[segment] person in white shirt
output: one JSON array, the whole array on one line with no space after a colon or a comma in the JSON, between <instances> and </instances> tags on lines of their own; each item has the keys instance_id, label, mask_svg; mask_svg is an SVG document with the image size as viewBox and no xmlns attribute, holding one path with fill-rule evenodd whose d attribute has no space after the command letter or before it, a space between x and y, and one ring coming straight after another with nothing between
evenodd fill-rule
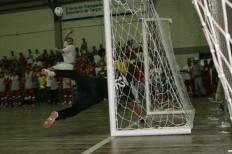
<instances>
[{"instance_id":1,"label":"person in white shirt","mask_svg":"<svg viewBox=\"0 0 232 154\"><path fill-rule=\"evenodd\" d=\"M180 71L185 85L188 93L189 95L193 95L193 88L191 75L192 71L192 61L188 60L187 63L187 65L183 67L184 68Z\"/></svg>"},{"instance_id":2,"label":"person in white shirt","mask_svg":"<svg viewBox=\"0 0 232 154\"><path fill-rule=\"evenodd\" d=\"M24 90L24 99L25 103L30 104L35 104L35 97L33 89L33 71L29 69L27 69L25 73L25 77Z\"/></svg>"},{"instance_id":3,"label":"person in white shirt","mask_svg":"<svg viewBox=\"0 0 232 154\"><path fill-rule=\"evenodd\" d=\"M40 54L39 50L37 49L36 49L34 54L33 55L34 59L37 61L38 61L41 55Z\"/></svg>"},{"instance_id":4,"label":"person in white shirt","mask_svg":"<svg viewBox=\"0 0 232 154\"><path fill-rule=\"evenodd\" d=\"M49 97L50 103L51 105L59 103L58 102L58 89L59 87L58 82L56 77L52 76L50 76L49 78L48 76L50 83L49 91L50 99Z\"/></svg>"},{"instance_id":5,"label":"person in white shirt","mask_svg":"<svg viewBox=\"0 0 232 154\"><path fill-rule=\"evenodd\" d=\"M64 70L73 70L76 56L76 50L74 45L73 44L73 38L68 36L73 32L73 29L71 29L65 34L64 41L64 48L60 49L56 49L56 51L61 52L63 57L63 62L59 63L52 67L53 69Z\"/></svg>"},{"instance_id":6,"label":"person in white shirt","mask_svg":"<svg viewBox=\"0 0 232 154\"><path fill-rule=\"evenodd\" d=\"M10 105L16 106L21 105L21 100L19 80L19 76L14 72L13 71L10 77L11 81L10 91L10 95L11 97L9 98L9 102L11 103Z\"/></svg>"}]
</instances>

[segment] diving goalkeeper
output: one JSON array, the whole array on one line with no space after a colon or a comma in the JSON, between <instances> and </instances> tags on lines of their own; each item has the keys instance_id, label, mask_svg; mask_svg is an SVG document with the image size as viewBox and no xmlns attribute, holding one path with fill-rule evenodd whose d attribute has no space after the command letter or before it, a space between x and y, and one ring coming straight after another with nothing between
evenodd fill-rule
<instances>
[{"instance_id":1,"label":"diving goalkeeper","mask_svg":"<svg viewBox=\"0 0 232 154\"><path fill-rule=\"evenodd\" d=\"M49 119L46 119L43 125L44 128L50 128L55 121L58 120L65 119L76 115L77 114L93 105L94 105L104 100L105 97L106 99L108 95L107 86L107 79L103 77L91 77L76 71L72 70L54 70L52 71L47 69L43 69L41 74L44 74L48 76L57 76L61 77L70 78L76 82L77 86L78 94L77 99L72 105L72 106L62 110L56 111L52 111L48 118ZM124 94L128 95L128 105L130 109L134 110L134 112L138 115L142 114L141 113L141 109L139 105L138 107L138 104L134 102L134 96L131 91L127 79L123 76L124 77L119 77L116 81L117 88L120 88ZM122 84L117 84L117 83L121 83Z\"/></svg>"}]
</instances>

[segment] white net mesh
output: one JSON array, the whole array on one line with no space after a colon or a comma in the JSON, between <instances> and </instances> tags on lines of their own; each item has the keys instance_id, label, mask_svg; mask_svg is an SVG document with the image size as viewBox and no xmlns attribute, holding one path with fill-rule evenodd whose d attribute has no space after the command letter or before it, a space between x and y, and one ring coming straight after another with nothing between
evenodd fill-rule
<instances>
[{"instance_id":1,"label":"white net mesh","mask_svg":"<svg viewBox=\"0 0 232 154\"><path fill-rule=\"evenodd\" d=\"M160 19L155 10L152 0L111 0L110 8L111 14L111 24L113 55L113 60L116 95L115 97L116 129L121 130L152 129L156 130L158 129L174 127L186 127L191 128L192 126L194 115L194 110L190 102L185 89L179 72L177 66L173 52L171 41L169 26L169 21Z\"/></svg>"},{"instance_id":2,"label":"white net mesh","mask_svg":"<svg viewBox=\"0 0 232 154\"><path fill-rule=\"evenodd\" d=\"M228 108L230 113L230 117L232 117L232 106L231 102L232 94L232 85L231 87L232 79L232 55L231 51L232 43L231 35L232 31L232 0L194 0L193 2L202 24L204 33L205 35L211 51L214 63L217 70L223 86L226 98L228 104Z\"/></svg>"}]
</instances>

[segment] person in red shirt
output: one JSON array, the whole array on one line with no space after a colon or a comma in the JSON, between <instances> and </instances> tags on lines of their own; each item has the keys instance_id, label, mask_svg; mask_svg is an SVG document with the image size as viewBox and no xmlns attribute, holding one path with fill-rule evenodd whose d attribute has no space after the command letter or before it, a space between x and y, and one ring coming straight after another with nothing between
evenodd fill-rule
<instances>
[{"instance_id":1,"label":"person in red shirt","mask_svg":"<svg viewBox=\"0 0 232 154\"><path fill-rule=\"evenodd\" d=\"M208 63L208 61L206 60L204 60L204 65L202 71L202 75L203 85L205 89L206 95L209 96L211 95L211 91L210 76L210 72L209 74L210 69Z\"/></svg>"}]
</instances>

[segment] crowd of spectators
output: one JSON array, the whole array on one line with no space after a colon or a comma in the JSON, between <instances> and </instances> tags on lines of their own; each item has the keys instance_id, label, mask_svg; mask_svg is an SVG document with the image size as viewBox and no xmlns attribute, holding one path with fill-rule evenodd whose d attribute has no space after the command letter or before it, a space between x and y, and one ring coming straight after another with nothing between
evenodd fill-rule
<instances>
[{"instance_id":1,"label":"crowd of spectators","mask_svg":"<svg viewBox=\"0 0 232 154\"><path fill-rule=\"evenodd\" d=\"M68 87L72 89L75 87L75 83L71 82L70 80L64 79L58 78L60 79L51 80L51 83L48 83L48 79L41 73L41 69L50 67L58 63L63 61L62 57L62 53L56 51L51 49L51 50L44 49L43 51L36 49L28 49L28 52L19 52L11 51L9 55L5 55L0 61L0 106L20 106L24 104L34 104L40 102L44 102L56 104L59 99L54 99L54 97L60 97L65 98L64 101L68 100L69 104L71 99L66 96L69 94L71 98L71 92L66 94L67 90L63 90ZM99 44L99 47L94 46L91 48L88 47L87 41L83 37L82 42L80 48L76 47L76 61L74 69L78 70L91 76L106 76L106 72L104 59L105 55L105 50L101 44ZM54 95L54 92L58 94L59 95Z\"/></svg>"},{"instance_id":2,"label":"crowd of spectators","mask_svg":"<svg viewBox=\"0 0 232 154\"><path fill-rule=\"evenodd\" d=\"M4 56L0 61L0 106L19 106L25 104L32 104L46 102L52 104L61 103L57 100L64 100L61 102L70 103L72 99L72 93L76 85L69 79L64 79L60 78L56 79L49 79L41 73L41 69L50 67L58 63L63 61L62 53L58 52L55 50L45 50L41 51L37 49L28 49L28 52L19 52L11 51L9 55ZM217 78L217 74L212 61L194 59L196 60L188 60L187 65L181 70L185 84L190 95L197 96L211 96L215 91L218 79ZM76 61L74 67L74 69L80 72L85 73L90 76L102 76L106 77L105 50L101 44L97 47L93 45L90 49L86 40L87 39L83 38L80 46L76 48ZM143 57L141 44L137 44L132 40L128 40L123 46L119 42L116 46L115 58L119 59L114 62L115 65L117 61L120 61L118 69L124 72L124 62L125 66L128 59L132 65L132 62L137 64L135 70L132 72L134 80L139 81L143 84L143 71L142 67ZM138 67L141 61L141 68ZM158 72L157 67L155 72ZM162 74L161 72L156 74ZM62 98L64 99L57 99Z\"/></svg>"},{"instance_id":3,"label":"crowd of spectators","mask_svg":"<svg viewBox=\"0 0 232 154\"><path fill-rule=\"evenodd\" d=\"M194 59L188 59L187 64L181 71L183 79L185 83L185 85L189 94L189 95L197 97L202 96L212 97L216 90L218 81L218 77L217 72L213 63L212 59L200 59L196 58Z\"/></svg>"}]
</instances>

